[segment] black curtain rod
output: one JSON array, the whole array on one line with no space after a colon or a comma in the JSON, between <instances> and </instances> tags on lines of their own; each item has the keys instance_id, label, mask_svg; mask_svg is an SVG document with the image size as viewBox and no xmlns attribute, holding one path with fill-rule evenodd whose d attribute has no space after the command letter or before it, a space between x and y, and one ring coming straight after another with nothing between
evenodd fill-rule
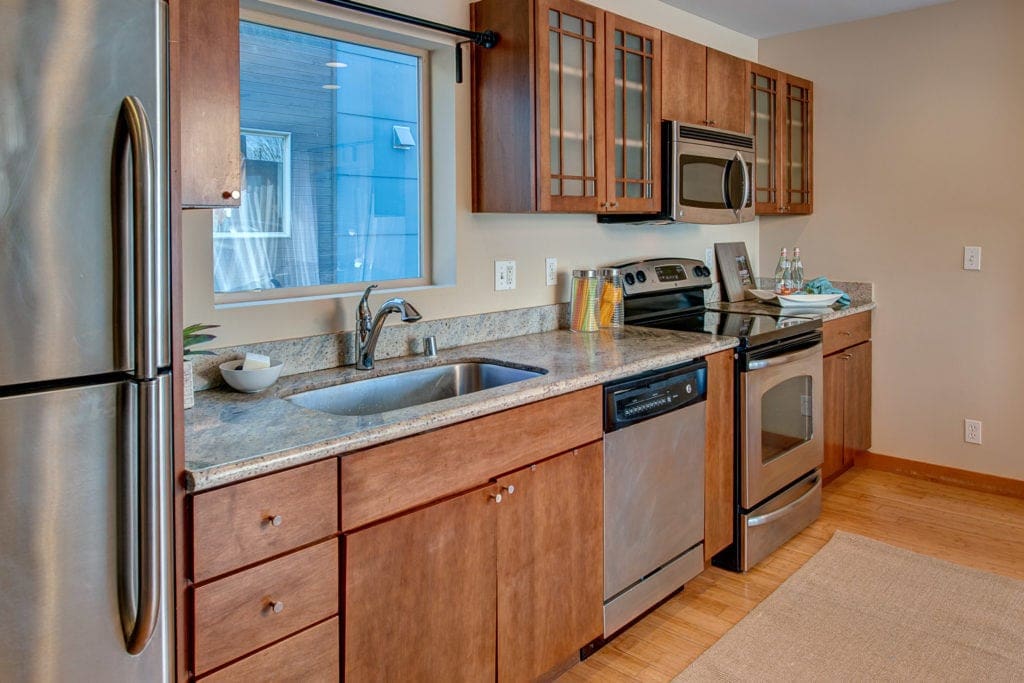
<instances>
[{"instance_id":1,"label":"black curtain rod","mask_svg":"<svg viewBox=\"0 0 1024 683\"><path fill-rule=\"evenodd\" d=\"M486 48L492 48L498 43L499 37L497 33L487 30L480 32L463 29L408 15L350 0L317 0L322 3L401 22L453 35L467 39L476 45Z\"/></svg>"}]
</instances>

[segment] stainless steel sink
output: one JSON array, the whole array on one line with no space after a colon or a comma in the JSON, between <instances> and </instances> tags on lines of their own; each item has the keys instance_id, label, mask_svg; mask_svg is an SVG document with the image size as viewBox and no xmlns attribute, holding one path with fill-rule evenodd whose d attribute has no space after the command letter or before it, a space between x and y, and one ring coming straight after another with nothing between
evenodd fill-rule
<instances>
[{"instance_id":1,"label":"stainless steel sink","mask_svg":"<svg viewBox=\"0 0 1024 683\"><path fill-rule=\"evenodd\" d=\"M359 380L324 388L302 392L285 398L289 401L306 408L339 415L358 416L372 415L424 404L517 382L546 374L547 370L517 368L490 362L459 362Z\"/></svg>"}]
</instances>

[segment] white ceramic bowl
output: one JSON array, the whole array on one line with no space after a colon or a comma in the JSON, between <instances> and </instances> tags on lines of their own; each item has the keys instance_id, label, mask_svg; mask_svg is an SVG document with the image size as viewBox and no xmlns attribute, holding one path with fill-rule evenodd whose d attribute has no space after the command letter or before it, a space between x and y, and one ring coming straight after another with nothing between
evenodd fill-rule
<instances>
[{"instance_id":1,"label":"white ceramic bowl","mask_svg":"<svg viewBox=\"0 0 1024 683\"><path fill-rule=\"evenodd\" d=\"M262 391L273 385L278 379L283 368L283 360L272 360L270 367L248 370L240 370L244 361L240 358L219 365L221 373L227 384L238 391L246 393L254 393Z\"/></svg>"}]
</instances>

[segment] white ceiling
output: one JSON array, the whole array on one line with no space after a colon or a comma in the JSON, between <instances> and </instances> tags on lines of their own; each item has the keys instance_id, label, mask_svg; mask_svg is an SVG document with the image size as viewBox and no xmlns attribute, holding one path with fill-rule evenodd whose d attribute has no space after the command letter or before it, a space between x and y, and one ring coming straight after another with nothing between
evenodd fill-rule
<instances>
[{"instance_id":1,"label":"white ceiling","mask_svg":"<svg viewBox=\"0 0 1024 683\"><path fill-rule=\"evenodd\" d=\"M945 2L951 0L662 0L668 4L755 38L764 38L833 24L879 16Z\"/></svg>"}]
</instances>

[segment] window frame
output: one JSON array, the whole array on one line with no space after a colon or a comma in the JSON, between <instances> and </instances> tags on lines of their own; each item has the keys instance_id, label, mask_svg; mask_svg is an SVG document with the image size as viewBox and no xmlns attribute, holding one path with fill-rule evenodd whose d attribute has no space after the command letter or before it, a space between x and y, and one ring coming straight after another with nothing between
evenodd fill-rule
<instances>
[{"instance_id":1,"label":"window frame","mask_svg":"<svg viewBox=\"0 0 1024 683\"><path fill-rule=\"evenodd\" d=\"M420 213L419 239L420 245L420 277L385 280L366 280L358 282L325 284L312 286L260 289L232 292L212 292L214 305L240 305L337 298L363 292L369 284L378 284L384 291L427 287L435 285L433 269L433 248L434 240L432 196L432 128L431 114L433 109L431 76L432 68L430 51L410 43L387 40L368 35L374 28L367 26L367 34L341 29L312 21L314 15L307 15L311 20L302 20L242 7L239 20L328 39L353 43L409 55L419 59L418 97L419 109L418 169L419 173ZM214 232L211 212L211 232ZM215 265L210 261L211 272Z\"/></svg>"}]
</instances>

